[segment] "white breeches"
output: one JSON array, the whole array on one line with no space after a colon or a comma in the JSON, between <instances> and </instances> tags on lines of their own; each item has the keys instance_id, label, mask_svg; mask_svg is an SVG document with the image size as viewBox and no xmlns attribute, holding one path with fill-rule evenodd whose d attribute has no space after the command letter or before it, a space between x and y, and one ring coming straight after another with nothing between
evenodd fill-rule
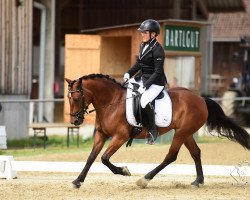
<instances>
[{"instance_id":1,"label":"white breeches","mask_svg":"<svg viewBox=\"0 0 250 200\"><path fill-rule=\"evenodd\" d=\"M160 93L164 88L164 86L161 86L153 84L142 94L141 101L141 107L144 108L145 108L147 104L153 101ZM129 81L129 83L128 87L132 88L134 86L130 83L136 83L140 85L143 85L142 80L138 81L138 82L133 79L135 78L131 78Z\"/></svg>"}]
</instances>

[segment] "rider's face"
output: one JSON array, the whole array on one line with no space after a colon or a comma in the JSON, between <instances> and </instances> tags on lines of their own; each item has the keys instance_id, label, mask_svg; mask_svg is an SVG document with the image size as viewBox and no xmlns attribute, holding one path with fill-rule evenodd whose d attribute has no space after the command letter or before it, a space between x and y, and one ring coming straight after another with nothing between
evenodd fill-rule
<instances>
[{"instance_id":1,"label":"rider's face","mask_svg":"<svg viewBox=\"0 0 250 200\"><path fill-rule=\"evenodd\" d=\"M142 31L141 34L143 43L144 42L148 42L150 39L150 35L149 31Z\"/></svg>"},{"instance_id":2,"label":"rider's face","mask_svg":"<svg viewBox=\"0 0 250 200\"><path fill-rule=\"evenodd\" d=\"M141 34L143 43L144 42L148 42L150 39L150 32L148 31L142 31ZM151 37L154 38L155 37L155 33L153 32L151 32Z\"/></svg>"}]
</instances>

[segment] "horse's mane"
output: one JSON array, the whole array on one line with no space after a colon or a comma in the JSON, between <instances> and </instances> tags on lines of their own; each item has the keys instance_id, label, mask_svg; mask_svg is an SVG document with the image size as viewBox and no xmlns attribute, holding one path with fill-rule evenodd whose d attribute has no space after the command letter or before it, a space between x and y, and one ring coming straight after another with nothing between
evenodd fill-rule
<instances>
[{"instance_id":1,"label":"horse's mane","mask_svg":"<svg viewBox=\"0 0 250 200\"><path fill-rule=\"evenodd\" d=\"M122 87L123 89L124 87L121 83L117 81L112 77L108 75L100 74L90 74L88 75L83 76L80 78L79 79L89 80L87 79L93 79L97 78L106 79Z\"/></svg>"}]
</instances>

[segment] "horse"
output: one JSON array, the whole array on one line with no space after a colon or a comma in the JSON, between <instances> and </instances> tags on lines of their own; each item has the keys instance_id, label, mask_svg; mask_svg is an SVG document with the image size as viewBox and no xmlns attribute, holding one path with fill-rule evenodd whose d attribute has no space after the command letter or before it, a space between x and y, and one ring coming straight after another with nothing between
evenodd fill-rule
<instances>
[{"instance_id":1,"label":"horse","mask_svg":"<svg viewBox=\"0 0 250 200\"><path fill-rule=\"evenodd\" d=\"M83 169L79 175L72 183L73 188L79 188L84 181L91 166L102 149L108 138L111 138L109 145L101 158L102 163L108 167L114 174L118 174L126 176L132 175L126 166L122 167L116 166L110 162L110 157L126 142L130 139L130 133L133 127L126 121L126 110L125 106L126 94L126 87L108 75L98 74L91 74L83 76L76 80L72 80L65 78L68 84L68 98L70 106L70 122L77 126L83 123L86 113L88 113L88 105L93 104L96 114L94 142L92 150ZM139 187L145 188L153 177L168 165L176 160L180 147L184 144L189 151L194 161L196 170L196 179L190 184L198 188L200 184L204 184L204 179L201 158L201 151L192 135L201 128L206 123L209 132L216 131L219 136L223 136L242 145L245 149L250 150L250 137L247 131L239 126L235 122L225 115L219 104L209 98L204 98L185 88L179 87L168 89L167 91L172 101L172 109L173 111L171 124L167 127L158 127L159 135L165 134L173 128L175 131L171 145L163 161L158 166L136 182ZM144 127L141 133L134 138L145 139L147 135L147 131Z\"/></svg>"}]
</instances>

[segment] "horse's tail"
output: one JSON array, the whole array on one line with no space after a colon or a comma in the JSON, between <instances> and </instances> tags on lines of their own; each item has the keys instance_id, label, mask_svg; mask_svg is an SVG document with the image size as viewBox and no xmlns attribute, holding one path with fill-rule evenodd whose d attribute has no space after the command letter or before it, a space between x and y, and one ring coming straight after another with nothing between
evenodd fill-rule
<instances>
[{"instance_id":1,"label":"horse's tail","mask_svg":"<svg viewBox=\"0 0 250 200\"><path fill-rule=\"evenodd\" d=\"M246 149L250 150L250 136L246 130L242 128L238 125L230 118L226 116L220 105L211 99L207 98L205 98L206 106L207 104L208 113L208 117L207 122L208 130L210 131L214 130L218 132L219 136L222 136L227 138L233 141L235 141L242 145Z\"/></svg>"}]
</instances>

